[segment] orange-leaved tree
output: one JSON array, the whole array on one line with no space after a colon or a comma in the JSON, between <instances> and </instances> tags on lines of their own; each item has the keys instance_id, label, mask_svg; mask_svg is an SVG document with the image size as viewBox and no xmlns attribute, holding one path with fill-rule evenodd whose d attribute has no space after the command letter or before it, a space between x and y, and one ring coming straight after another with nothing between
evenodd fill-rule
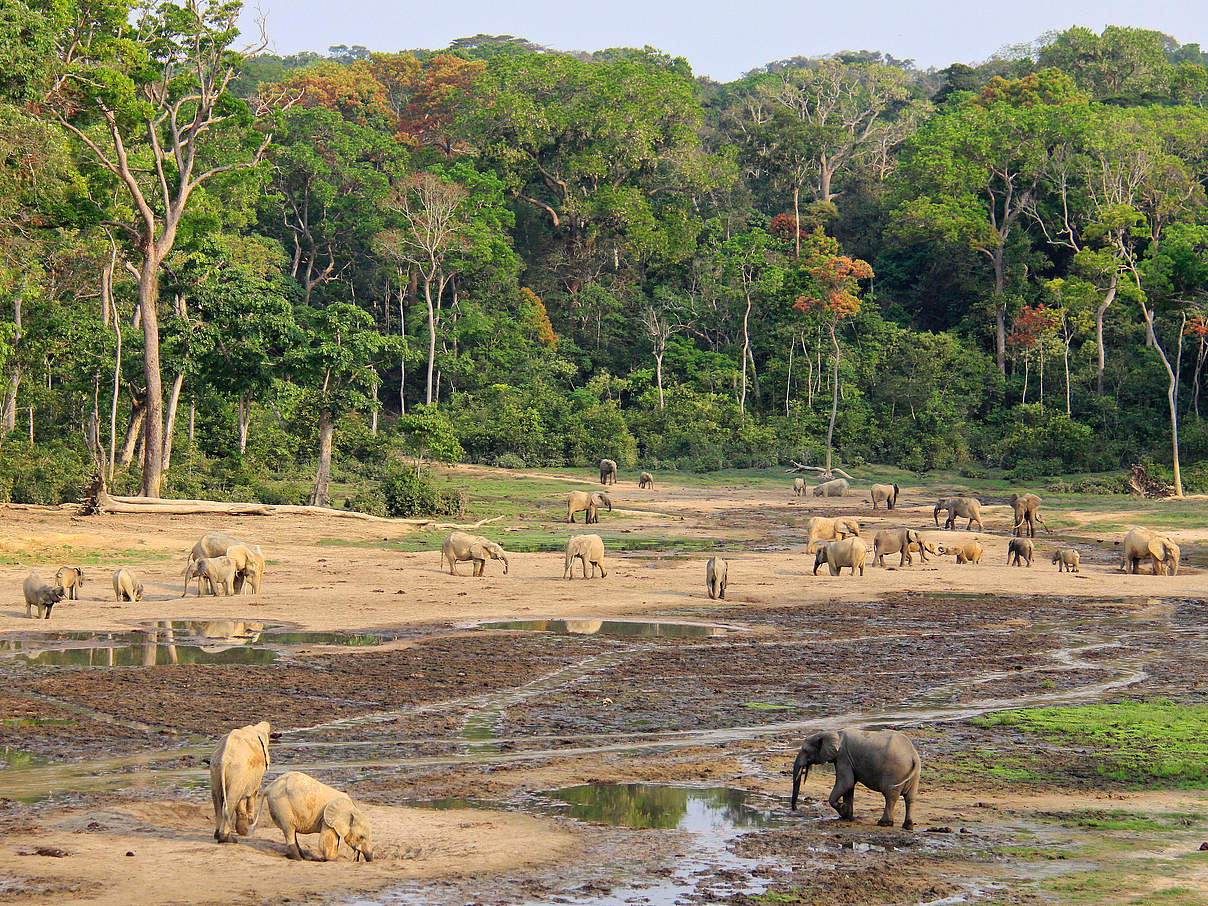
<instances>
[{"instance_id":1,"label":"orange-leaved tree","mask_svg":"<svg viewBox=\"0 0 1208 906\"><path fill-rule=\"evenodd\" d=\"M831 473L833 437L839 398L839 372L840 346L837 332L839 323L858 314L861 304L859 281L873 278L873 270L867 262L841 254L838 241L826 235L819 229L812 234L802 251L802 268L798 275L802 292L792 306L797 310L815 317L827 328L832 343L833 359L832 387L833 391L832 410L827 434L826 473Z\"/></svg>"}]
</instances>

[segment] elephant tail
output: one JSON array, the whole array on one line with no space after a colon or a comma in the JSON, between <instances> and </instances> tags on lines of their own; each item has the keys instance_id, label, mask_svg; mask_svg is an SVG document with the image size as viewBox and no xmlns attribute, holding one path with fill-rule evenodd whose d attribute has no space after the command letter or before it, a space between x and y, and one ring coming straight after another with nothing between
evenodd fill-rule
<instances>
[{"instance_id":1,"label":"elephant tail","mask_svg":"<svg viewBox=\"0 0 1208 906\"><path fill-rule=\"evenodd\" d=\"M891 790L900 789L905 794L912 798L916 794L921 770L921 761L916 751L912 758L912 766L908 775L901 781L890 788Z\"/></svg>"}]
</instances>

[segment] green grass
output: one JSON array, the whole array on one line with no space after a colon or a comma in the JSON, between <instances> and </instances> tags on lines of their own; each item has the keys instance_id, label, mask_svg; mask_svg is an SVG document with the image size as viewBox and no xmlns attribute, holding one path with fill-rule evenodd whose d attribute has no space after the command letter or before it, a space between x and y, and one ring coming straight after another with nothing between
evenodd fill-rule
<instances>
[{"instance_id":1,"label":"green grass","mask_svg":"<svg viewBox=\"0 0 1208 906\"><path fill-rule=\"evenodd\" d=\"M616 532L595 524L589 530L603 537L607 550L619 553L638 551L703 552L717 550L719 543L718 539L677 537L661 535ZM492 537L510 552L563 552L570 536L588 531L587 527L563 524L556 529L527 528L514 531L495 532ZM373 541L359 541L336 538L321 539L318 543L324 546L372 548L408 552L439 551L448 530L422 530L410 534L404 539ZM730 544L736 548L747 546L751 543L736 538Z\"/></svg>"},{"instance_id":2,"label":"green grass","mask_svg":"<svg viewBox=\"0 0 1208 906\"><path fill-rule=\"evenodd\" d=\"M747 702L745 706L750 709L765 711L772 711L791 710L792 706L787 705L762 702L753 702Z\"/></svg>"},{"instance_id":3,"label":"green grass","mask_svg":"<svg viewBox=\"0 0 1208 906\"><path fill-rule=\"evenodd\" d=\"M115 551L88 547L77 549L71 545L49 545L44 547L18 552L7 553L0 555L0 565L24 565L35 561L39 563L52 562L83 567L94 566L104 566L109 567L116 563L126 564L145 563L178 559L178 554L162 551L152 551L136 548Z\"/></svg>"},{"instance_id":4,"label":"green grass","mask_svg":"<svg viewBox=\"0 0 1208 906\"><path fill-rule=\"evenodd\" d=\"M1138 813L1121 810L1107 810L1089 809L1051 815L1063 826L1110 831L1162 832L1193 827L1203 823L1203 818L1185 813Z\"/></svg>"},{"instance_id":5,"label":"green grass","mask_svg":"<svg viewBox=\"0 0 1208 906\"><path fill-rule=\"evenodd\" d=\"M1042 737L1048 742L1078 750L1092 749L1088 759L1094 772L1124 785L1208 789L1208 705L1181 705L1166 701L1148 701L1030 709L1000 712L975 720L975 724L986 728L1009 727Z\"/></svg>"}]
</instances>

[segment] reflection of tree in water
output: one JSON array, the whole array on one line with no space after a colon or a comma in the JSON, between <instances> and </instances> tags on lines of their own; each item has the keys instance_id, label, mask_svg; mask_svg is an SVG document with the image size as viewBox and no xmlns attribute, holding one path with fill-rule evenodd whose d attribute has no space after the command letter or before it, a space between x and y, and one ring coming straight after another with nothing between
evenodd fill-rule
<instances>
[{"instance_id":1,"label":"reflection of tree in water","mask_svg":"<svg viewBox=\"0 0 1208 906\"><path fill-rule=\"evenodd\" d=\"M687 813L690 801L702 802L707 812L713 813L719 821L738 827L763 826L768 822L766 816L747 805L748 794L744 791L727 788L699 790L644 784L622 784L618 785L588 785L568 788L550 793L553 798L569 804L572 815L581 821L639 828L677 828Z\"/></svg>"}]
</instances>

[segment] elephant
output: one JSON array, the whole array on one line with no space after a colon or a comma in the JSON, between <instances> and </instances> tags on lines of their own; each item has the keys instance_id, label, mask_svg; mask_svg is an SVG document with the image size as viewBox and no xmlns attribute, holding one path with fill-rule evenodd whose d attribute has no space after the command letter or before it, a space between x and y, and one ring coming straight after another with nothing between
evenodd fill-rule
<instances>
[{"instance_id":1,"label":"elephant","mask_svg":"<svg viewBox=\"0 0 1208 906\"><path fill-rule=\"evenodd\" d=\"M197 576L196 570L190 570L191 564L198 560L225 555L228 547L242 543L219 532L209 532L196 542L189 552L186 562L184 595L187 595L188 583L191 579Z\"/></svg>"},{"instance_id":2,"label":"elephant","mask_svg":"<svg viewBox=\"0 0 1208 906\"><path fill-rule=\"evenodd\" d=\"M854 820L854 791L857 782L883 795L886 803L878 826L891 827L893 811L899 796L905 800L905 817L901 828L909 830L913 827L912 806L917 794L921 763L918 753L908 737L896 730L867 731L855 729L842 729L835 731L823 731L810 735L802 745L793 765L791 808L796 809L801 784L813 764L834 763L836 780L828 800L841 819Z\"/></svg>"},{"instance_id":3,"label":"elephant","mask_svg":"<svg viewBox=\"0 0 1208 906\"><path fill-rule=\"evenodd\" d=\"M221 594L228 596L233 595L236 575L236 561L229 556L203 558L195 564L198 578L199 594L201 581L205 580L211 596Z\"/></svg>"},{"instance_id":4,"label":"elephant","mask_svg":"<svg viewBox=\"0 0 1208 906\"><path fill-rule=\"evenodd\" d=\"M1007 565L1031 567L1034 556L1034 544L1029 538L1017 537L1009 540Z\"/></svg>"},{"instance_id":5,"label":"elephant","mask_svg":"<svg viewBox=\"0 0 1208 906\"><path fill-rule=\"evenodd\" d=\"M957 564L979 564L984 552L984 547L977 538L953 544L942 544L939 549L942 555L955 555Z\"/></svg>"},{"instance_id":6,"label":"elephant","mask_svg":"<svg viewBox=\"0 0 1208 906\"><path fill-rule=\"evenodd\" d=\"M847 480L843 478L837 478L821 483L815 486L812 491L813 496L820 497L841 497L845 495L849 488L849 484Z\"/></svg>"},{"instance_id":7,"label":"elephant","mask_svg":"<svg viewBox=\"0 0 1208 906\"><path fill-rule=\"evenodd\" d=\"M60 567L57 571L55 576L57 585L62 587L68 592L67 596L69 600L78 600L79 590L85 582L85 576L81 568L75 567Z\"/></svg>"},{"instance_id":8,"label":"elephant","mask_svg":"<svg viewBox=\"0 0 1208 906\"><path fill-rule=\"evenodd\" d=\"M912 550L918 550L921 562L927 562L926 553L938 554L937 548L931 541L926 539L916 530L901 526L901 528L881 530L874 537L873 562L880 567L885 568L884 559L885 554L900 553L900 567L913 563Z\"/></svg>"},{"instance_id":9,"label":"elephant","mask_svg":"<svg viewBox=\"0 0 1208 906\"><path fill-rule=\"evenodd\" d=\"M602 538L595 534L572 536L568 541L566 548L564 579L573 579L573 563L576 558L581 561L584 579L588 578L587 572L588 564L591 563L591 578L595 578L595 573L598 565L602 577L608 576L603 563L604 553L604 547Z\"/></svg>"},{"instance_id":10,"label":"elephant","mask_svg":"<svg viewBox=\"0 0 1208 906\"><path fill-rule=\"evenodd\" d=\"M849 536L860 536L860 527L858 521L854 519L842 517L837 518L827 517L811 517L806 520L805 527L807 534L807 542L806 553L814 553L817 541L841 540Z\"/></svg>"},{"instance_id":11,"label":"elephant","mask_svg":"<svg viewBox=\"0 0 1208 906\"><path fill-rule=\"evenodd\" d=\"M138 602L143 598L144 590L143 584L134 572L125 568L120 568L113 574L112 581L116 600L121 601Z\"/></svg>"},{"instance_id":12,"label":"elephant","mask_svg":"<svg viewBox=\"0 0 1208 906\"><path fill-rule=\"evenodd\" d=\"M598 523L598 506L604 506L610 513L612 509L612 502L609 496L601 492L594 492L572 491L567 496L568 515L567 522L573 524L575 514L579 512L585 512L585 524Z\"/></svg>"},{"instance_id":13,"label":"elephant","mask_svg":"<svg viewBox=\"0 0 1208 906\"><path fill-rule=\"evenodd\" d=\"M806 480L800 477L796 477L793 482L793 488L794 496L798 497L802 497L805 495L806 487Z\"/></svg>"},{"instance_id":14,"label":"elephant","mask_svg":"<svg viewBox=\"0 0 1208 906\"><path fill-rule=\"evenodd\" d=\"M1041 498L1033 493L1013 493L1009 499L1014 511L1015 522L1013 530L1014 535L1021 536L1026 533L1030 537L1035 537L1035 524L1039 522L1046 532L1050 531L1047 525L1039 515L1038 510L1041 503Z\"/></svg>"},{"instance_id":15,"label":"elephant","mask_svg":"<svg viewBox=\"0 0 1208 906\"><path fill-rule=\"evenodd\" d=\"M873 509L878 509L878 503L885 503L889 511L895 509L896 504L900 491L899 486L895 483L891 485L887 484L875 484L871 486L870 491Z\"/></svg>"},{"instance_id":16,"label":"elephant","mask_svg":"<svg viewBox=\"0 0 1208 906\"><path fill-rule=\"evenodd\" d=\"M258 798L263 778L270 764L269 752L270 724L265 721L232 730L219 741L210 758L211 791L216 823L215 840L220 843L236 843L235 834L247 836L254 827L249 827L249 821L258 817Z\"/></svg>"},{"instance_id":17,"label":"elephant","mask_svg":"<svg viewBox=\"0 0 1208 906\"><path fill-rule=\"evenodd\" d=\"M708 597L712 599L725 599L725 593L727 584L728 564L724 558L714 557L708 560L706 566L706 581Z\"/></svg>"},{"instance_id":18,"label":"elephant","mask_svg":"<svg viewBox=\"0 0 1208 906\"><path fill-rule=\"evenodd\" d=\"M980 501L972 497L957 496L941 498L934 507L933 518L938 528L938 515L941 510L948 510L948 515L944 525L945 529L955 529L955 521L957 517L969 519L966 530L971 530L973 523L977 524L979 531L984 531L984 527L980 518Z\"/></svg>"},{"instance_id":19,"label":"elephant","mask_svg":"<svg viewBox=\"0 0 1208 906\"><path fill-rule=\"evenodd\" d=\"M610 459L602 459L600 463L600 481L602 485L616 484L617 480L617 463Z\"/></svg>"},{"instance_id":20,"label":"elephant","mask_svg":"<svg viewBox=\"0 0 1208 906\"><path fill-rule=\"evenodd\" d=\"M329 861L336 859L341 839L355 852L357 862L363 856L368 863L373 861L373 847L369 821L358 805L347 795L302 772L289 771L276 778L265 790L264 799L274 823L284 834L288 858L302 860ZM302 849L297 838L299 834L320 833L320 854L315 856Z\"/></svg>"},{"instance_id":21,"label":"elephant","mask_svg":"<svg viewBox=\"0 0 1208 906\"><path fill-rule=\"evenodd\" d=\"M862 577L867 559L867 550L862 540L855 537L826 543L818 548L813 573L816 577L820 565L826 563L832 576L839 576L843 567L850 567L853 577L858 569Z\"/></svg>"},{"instance_id":22,"label":"elephant","mask_svg":"<svg viewBox=\"0 0 1208 906\"><path fill-rule=\"evenodd\" d=\"M1154 575L1165 575L1168 569L1171 576L1177 575L1180 557L1180 550L1177 544L1168 537L1143 528L1133 528L1126 535L1123 541L1123 559L1121 567L1125 572L1137 573L1141 560L1152 559Z\"/></svg>"},{"instance_id":23,"label":"elephant","mask_svg":"<svg viewBox=\"0 0 1208 906\"><path fill-rule=\"evenodd\" d=\"M453 532L446 537L442 545L441 565L448 561L450 575L456 575L455 566L458 561L473 561L472 574L477 577L483 576L487 559L502 560L504 575L508 572L508 560L505 552L501 546L483 536L475 536L460 532Z\"/></svg>"},{"instance_id":24,"label":"elephant","mask_svg":"<svg viewBox=\"0 0 1208 906\"><path fill-rule=\"evenodd\" d=\"M46 584L37 572L31 572L24 581L23 586L24 597L26 602L26 618L32 618L49 620L53 606L64 598L67 593L62 585L51 586ZM34 617L33 610L36 606L38 614Z\"/></svg>"},{"instance_id":25,"label":"elephant","mask_svg":"<svg viewBox=\"0 0 1208 906\"><path fill-rule=\"evenodd\" d=\"M1057 549L1053 554L1051 562L1058 565L1059 572L1063 571L1072 572L1079 572L1079 563L1080 557L1078 551L1073 548L1066 547Z\"/></svg>"},{"instance_id":26,"label":"elephant","mask_svg":"<svg viewBox=\"0 0 1208 906\"><path fill-rule=\"evenodd\" d=\"M643 471L640 475L638 483L638 488L654 490L654 482L653 477L649 472Z\"/></svg>"},{"instance_id":27,"label":"elephant","mask_svg":"<svg viewBox=\"0 0 1208 906\"><path fill-rule=\"evenodd\" d=\"M258 545L248 545L239 543L228 548L225 556L231 557L236 566L236 572L234 580L233 593L237 595L242 594L245 588L250 588L253 594L260 594L265 564L265 559Z\"/></svg>"}]
</instances>

